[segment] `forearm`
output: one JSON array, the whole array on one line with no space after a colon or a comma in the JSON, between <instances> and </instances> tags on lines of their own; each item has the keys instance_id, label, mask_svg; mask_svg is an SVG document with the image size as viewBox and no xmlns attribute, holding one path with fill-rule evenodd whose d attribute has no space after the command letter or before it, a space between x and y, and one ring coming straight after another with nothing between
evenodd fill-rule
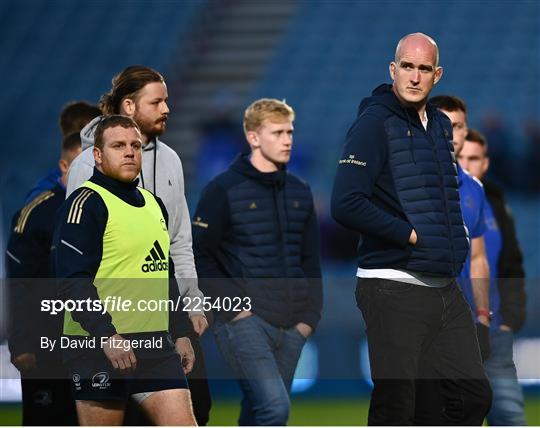
<instances>
[{"instance_id":1,"label":"forearm","mask_svg":"<svg viewBox=\"0 0 540 428\"><path fill-rule=\"evenodd\" d=\"M484 239L482 236L472 239L471 246L471 263L470 276L471 278L474 302L477 309L489 310L489 280L490 276L488 263L485 250Z\"/></svg>"},{"instance_id":2,"label":"forearm","mask_svg":"<svg viewBox=\"0 0 540 428\"><path fill-rule=\"evenodd\" d=\"M171 243L170 252L170 256L174 263L174 274L179 290L180 296L192 299L202 299L204 296L203 292L199 289L197 274L191 244L191 235L190 233L189 247L177 240ZM195 311L189 315L196 314L202 315L203 311Z\"/></svg>"},{"instance_id":3,"label":"forearm","mask_svg":"<svg viewBox=\"0 0 540 428\"><path fill-rule=\"evenodd\" d=\"M112 321L111 315L106 310L88 310L85 304L80 303L83 310L76 310L71 312L71 317L82 326L82 328L95 337L110 337L117 333ZM101 301L92 278L65 278L60 281L59 286L59 297L64 301L85 302L99 302Z\"/></svg>"},{"instance_id":4,"label":"forearm","mask_svg":"<svg viewBox=\"0 0 540 428\"><path fill-rule=\"evenodd\" d=\"M471 279L474 301L477 313L476 313L478 321L484 324L489 324L489 317L488 313L490 308L489 297L489 266L485 257L478 257L471 260Z\"/></svg>"},{"instance_id":5,"label":"forearm","mask_svg":"<svg viewBox=\"0 0 540 428\"><path fill-rule=\"evenodd\" d=\"M184 310L183 296L180 296L175 278L169 278L169 299L174 302L179 302L177 310L170 311L169 316L169 332L173 340L176 340L177 338L187 336L192 330L191 324L188 317L188 312ZM175 309L176 305L174 305Z\"/></svg>"},{"instance_id":6,"label":"forearm","mask_svg":"<svg viewBox=\"0 0 540 428\"><path fill-rule=\"evenodd\" d=\"M413 228L408 222L387 213L376 206L363 194L350 192L342 196L340 187L334 187L332 198L332 215L335 220L347 228L363 234L373 235L405 247L409 241Z\"/></svg>"}]
</instances>

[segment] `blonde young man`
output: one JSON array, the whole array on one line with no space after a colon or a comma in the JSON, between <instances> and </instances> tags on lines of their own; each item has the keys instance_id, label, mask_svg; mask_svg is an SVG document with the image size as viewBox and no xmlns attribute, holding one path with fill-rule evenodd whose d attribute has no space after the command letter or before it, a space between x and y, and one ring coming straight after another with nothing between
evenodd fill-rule
<instances>
[{"instance_id":1,"label":"blonde young man","mask_svg":"<svg viewBox=\"0 0 540 428\"><path fill-rule=\"evenodd\" d=\"M226 172L213 179L202 192L193 223L194 253L202 290L220 310L216 311L215 337L223 357L231 367L244 394L239 421L239 425L285 425L288 419L290 402L288 395L299 356L306 339L316 327L321 315L322 297L318 228L310 186L285 170L292 151L294 111L286 103L273 99L259 99L246 109L244 119L244 132L252 153L239 155Z\"/></svg>"}]
</instances>

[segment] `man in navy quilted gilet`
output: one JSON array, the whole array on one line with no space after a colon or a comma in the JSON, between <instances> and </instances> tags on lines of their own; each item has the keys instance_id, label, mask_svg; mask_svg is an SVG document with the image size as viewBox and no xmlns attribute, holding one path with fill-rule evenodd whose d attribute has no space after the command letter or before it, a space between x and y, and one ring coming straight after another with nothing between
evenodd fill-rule
<instances>
[{"instance_id":1,"label":"man in navy quilted gilet","mask_svg":"<svg viewBox=\"0 0 540 428\"><path fill-rule=\"evenodd\" d=\"M420 32L401 38L389 68L393 84L381 84L360 105L357 118L348 132L342 156L338 163L332 198L332 215L342 225L361 234L357 275L356 299L366 324L372 378L374 383L368 421L369 425L481 425L491 403L491 390L483 369L471 311L455 281L469 252L469 239L460 207L456 165L451 147L452 129L449 119L426 101L431 91L442 76L437 45L433 39Z\"/></svg>"},{"instance_id":2,"label":"man in navy quilted gilet","mask_svg":"<svg viewBox=\"0 0 540 428\"><path fill-rule=\"evenodd\" d=\"M247 108L244 117L244 132L251 149L250 154L241 154L234 160L229 169L212 180L203 191L193 222L193 239L195 260L200 286L209 301L204 303L215 310L216 321L214 331L218 346L225 360L231 368L243 392L239 425L286 425L290 407L289 392L297 363L307 337L311 335L320 320L322 305L322 288L319 249L318 225L311 190L307 184L287 171L286 166L291 157L294 111L286 103L273 99L259 99Z\"/></svg>"}]
</instances>

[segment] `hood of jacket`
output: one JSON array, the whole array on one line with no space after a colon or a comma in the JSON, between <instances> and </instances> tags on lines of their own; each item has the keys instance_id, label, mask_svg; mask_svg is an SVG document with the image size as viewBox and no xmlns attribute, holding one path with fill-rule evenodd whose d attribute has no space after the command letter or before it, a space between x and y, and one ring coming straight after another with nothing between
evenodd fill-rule
<instances>
[{"instance_id":1,"label":"hood of jacket","mask_svg":"<svg viewBox=\"0 0 540 428\"><path fill-rule=\"evenodd\" d=\"M98 116L90 121L80 132L82 151L83 151L90 147L94 146L94 137L97 126L103 118L105 116ZM142 149L145 151L149 150L153 150L155 146L154 140L152 140Z\"/></svg>"},{"instance_id":2,"label":"hood of jacket","mask_svg":"<svg viewBox=\"0 0 540 428\"><path fill-rule=\"evenodd\" d=\"M233 161L230 167L230 169L240 174L260 182L269 186L275 186L282 187L285 183L287 174L286 165L280 170L273 172L262 172L255 168L252 164L249 157L251 155L244 153L240 153Z\"/></svg>"}]
</instances>

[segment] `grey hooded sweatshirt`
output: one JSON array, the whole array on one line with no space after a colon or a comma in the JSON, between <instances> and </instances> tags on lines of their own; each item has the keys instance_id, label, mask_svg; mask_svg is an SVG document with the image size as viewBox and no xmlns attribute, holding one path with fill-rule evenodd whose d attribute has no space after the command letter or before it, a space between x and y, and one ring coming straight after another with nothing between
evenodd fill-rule
<instances>
[{"instance_id":1,"label":"grey hooded sweatshirt","mask_svg":"<svg viewBox=\"0 0 540 428\"><path fill-rule=\"evenodd\" d=\"M168 229L170 238L170 256L175 266L175 273L182 297L189 297L191 301L191 307L200 306L195 304L199 298L203 299L203 293L198 289L197 276L192 248L191 221L184 193L184 183L182 163L176 152L157 138L143 147L142 158L142 170L140 176L140 185L161 198L167 210L169 217ZM83 152L74 159L68 172L68 176L66 198L92 176L95 164L92 150L94 143L94 131L102 117L97 117L87 124L81 131L82 148ZM203 311L190 311L190 315L203 314Z\"/></svg>"}]
</instances>

